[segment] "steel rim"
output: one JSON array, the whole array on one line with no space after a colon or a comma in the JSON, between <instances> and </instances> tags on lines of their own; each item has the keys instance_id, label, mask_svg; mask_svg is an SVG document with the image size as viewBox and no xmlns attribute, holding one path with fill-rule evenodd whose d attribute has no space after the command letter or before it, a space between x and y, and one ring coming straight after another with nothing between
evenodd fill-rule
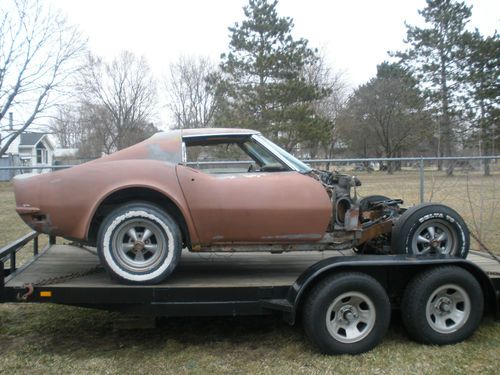
<instances>
[{"instance_id":1,"label":"steel rim","mask_svg":"<svg viewBox=\"0 0 500 375\"><path fill-rule=\"evenodd\" d=\"M357 292L347 292L337 297L330 305L326 314L326 323L328 331L333 338L338 341L344 343L352 343L357 342L365 338L372 330L375 324L376 316L375 306L369 297L364 294Z\"/></svg>"},{"instance_id":2,"label":"steel rim","mask_svg":"<svg viewBox=\"0 0 500 375\"><path fill-rule=\"evenodd\" d=\"M168 249L167 245L168 241L163 234L159 225L153 222L142 219L132 219L121 224L117 229L113 238L113 254L115 259L122 268L132 272L146 272L157 267L161 262Z\"/></svg>"},{"instance_id":3,"label":"steel rim","mask_svg":"<svg viewBox=\"0 0 500 375\"><path fill-rule=\"evenodd\" d=\"M448 222L438 219L429 220L419 226L415 232L412 242L413 253L420 255L431 253L447 254L451 255L455 253L457 248L457 237L455 232Z\"/></svg>"},{"instance_id":4,"label":"steel rim","mask_svg":"<svg viewBox=\"0 0 500 375\"><path fill-rule=\"evenodd\" d=\"M462 327L467 321L470 315L471 309L470 299L466 291L458 285L448 284L440 287L433 292L427 302L426 309L426 317L428 322L432 329L440 333L448 334L456 331Z\"/></svg>"}]
</instances>

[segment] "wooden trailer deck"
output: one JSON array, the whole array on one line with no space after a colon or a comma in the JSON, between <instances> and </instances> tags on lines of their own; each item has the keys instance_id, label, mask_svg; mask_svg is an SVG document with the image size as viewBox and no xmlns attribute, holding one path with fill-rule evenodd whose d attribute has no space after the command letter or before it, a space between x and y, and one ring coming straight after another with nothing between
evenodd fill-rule
<instances>
[{"instance_id":1,"label":"wooden trailer deck","mask_svg":"<svg viewBox=\"0 0 500 375\"><path fill-rule=\"evenodd\" d=\"M188 251L183 251L180 263L175 271L167 280L160 284L152 286L158 288L164 287L169 288L266 287L291 286L303 271L314 263L326 258L353 255L351 251L295 252L278 254L262 253L257 254L247 253L192 253ZM92 269L92 273L70 279L54 285L66 288L134 288L135 286L123 285L112 281L103 269L99 267L99 261L94 249L87 249L69 245L53 245L39 255L28 265L6 280L5 287L18 288L29 283L36 284L45 280L75 274L82 274ZM472 251L467 258L476 264L489 274L492 279L500 279L500 264L487 254Z\"/></svg>"}]
</instances>

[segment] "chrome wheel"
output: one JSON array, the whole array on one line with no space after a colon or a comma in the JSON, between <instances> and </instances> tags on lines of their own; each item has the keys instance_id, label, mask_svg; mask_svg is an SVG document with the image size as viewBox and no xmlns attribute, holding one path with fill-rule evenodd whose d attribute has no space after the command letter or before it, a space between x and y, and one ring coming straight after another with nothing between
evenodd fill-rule
<instances>
[{"instance_id":1,"label":"chrome wheel","mask_svg":"<svg viewBox=\"0 0 500 375\"><path fill-rule=\"evenodd\" d=\"M413 253L421 255L429 253L433 253L448 254L452 255L456 253L457 245L457 240L455 231L450 226L448 222L437 219L429 220L419 226L415 232L412 242Z\"/></svg>"},{"instance_id":2,"label":"chrome wheel","mask_svg":"<svg viewBox=\"0 0 500 375\"><path fill-rule=\"evenodd\" d=\"M471 310L471 304L470 299L466 291L458 285L448 284L440 287L433 292L427 302L426 307L426 315L427 321L432 329L440 333L451 333L460 329L468 321Z\"/></svg>"},{"instance_id":3,"label":"chrome wheel","mask_svg":"<svg viewBox=\"0 0 500 375\"><path fill-rule=\"evenodd\" d=\"M126 270L133 272L143 272L155 268L163 260L163 256L167 251L167 240L163 234L160 227L156 223L142 219L131 219L121 224L116 230L112 240L113 244L112 248L114 257L119 265Z\"/></svg>"},{"instance_id":4,"label":"chrome wheel","mask_svg":"<svg viewBox=\"0 0 500 375\"><path fill-rule=\"evenodd\" d=\"M369 297L364 294L357 292L347 292L339 296L332 302L327 311L326 318L326 323L328 331L333 338L343 343L352 343L360 341L368 335L372 330L375 324L376 318L376 311L373 303Z\"/></svg>"}]
</instances>

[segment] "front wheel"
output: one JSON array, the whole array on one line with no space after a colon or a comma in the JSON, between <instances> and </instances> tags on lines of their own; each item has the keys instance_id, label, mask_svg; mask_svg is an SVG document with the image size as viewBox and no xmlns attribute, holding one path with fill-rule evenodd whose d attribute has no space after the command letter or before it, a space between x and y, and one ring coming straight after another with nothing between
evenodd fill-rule
<instances>
[{"instance_id":1,"label":"front wheel","mask_svg":"<svg viewBox=\"0 0 500 375\"><path fill-rule=\"evenodd\" d=\"M98 252L101 262L113 279L126 283L151 284L159 282L172 273L176 266L180 257L181 249L181 235L178 226L170 216L157 207L148 203L137 202L123 205L108 215L100 227L98 238Z\"/></svg>"},{"instance_id":2,"label":"front wheel","mask_svg":"<svg viewBox=\"0 0 500 375\"><path fill-rule=\"evenodd\" d=\"M418 255L450 255L458 257L466 258L469 250L470 240L470 235L467 226L461 216L454 210L444 205L428 203L412 207L404 212L399 218L393 228L391 245L394 252L398 253Z\"/></svg>"},{"instance_id":3,"label":"front wheel","mask_svg":"<svg viewBox=\"0 0 500 375\"><path fill-rule=\"evenodd\" d=\"M369 350L379 343L389 326L391 309L389 299L384 289L377 280L368 275L356 272L344 273L324 279L312 289L304 305L304 328L309 338L325 354L355 354L364 352Z\"/></svg>"}]
</instances>

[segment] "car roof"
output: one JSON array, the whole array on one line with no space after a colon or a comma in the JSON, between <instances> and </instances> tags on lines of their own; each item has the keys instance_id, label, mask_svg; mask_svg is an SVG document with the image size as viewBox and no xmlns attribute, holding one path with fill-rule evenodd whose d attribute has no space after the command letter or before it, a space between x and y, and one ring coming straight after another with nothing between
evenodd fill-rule
<instances>
[{"instance_id":1,"label":"car roof","mask_svg":"<svg viewBox=\"0 0 500 375\"><path fill-rule=\"evenodd\" d=\"M229 134L233 135L233 134L237 135L239 134L243 135L252 134L259 134L259 132L254 130L249 129L233 128L200 128L196 129L181 129L182 136L192 136L215 135L225 135Z\"/></svg>"}]
</instances>

